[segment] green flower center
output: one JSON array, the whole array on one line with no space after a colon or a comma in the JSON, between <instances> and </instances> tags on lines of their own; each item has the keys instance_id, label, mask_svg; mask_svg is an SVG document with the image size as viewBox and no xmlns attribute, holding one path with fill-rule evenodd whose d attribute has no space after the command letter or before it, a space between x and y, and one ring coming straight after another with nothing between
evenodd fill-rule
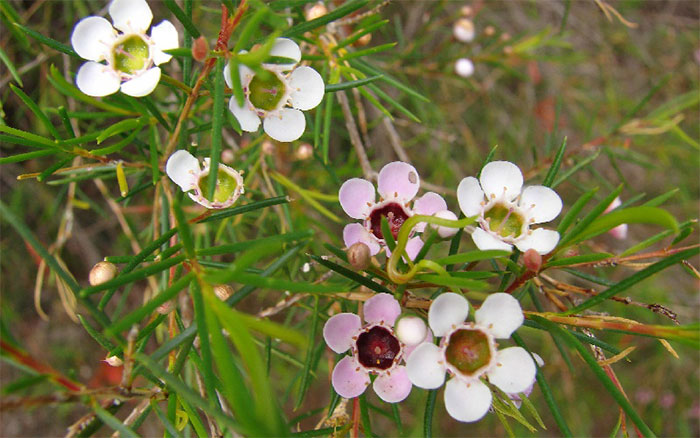
<instances>
[{"instance_id":1,"label":"green flower center","mask_svg":"<svg viewBox=\"0 0 700 438\"><path fill-rule=\"evenodd\" d=\"M260 75L255 75L249 85L250 94L249 98L253 106L261 110L270 111L275 109L285 94L286 89L284 83L272 72L269 71L266 78L261 78Z\"/></svg>"},{"instance_id":2,"label":"green flower center","mask_svg":"<svg viewBox=\"0 0 700 438\"><path fill-rule=\"evenodd\" d=\"M207 197L209 188L209 181L210 173L204 177L200 178L198 185L201 195L212 202L223 203L229 199L234 194L238 184L236 180L223 169L219 168L217 175L217 181L215 190L213 200Z\"/></svg>"},{"instance_id":3,"label":"green flower center","mask_svg":"<svg viewBox=\"0 0 700 438\"><path fill-rule=\"evenodd\" d=\"M498 234L502 237L518 237L522 232L525 221L523 217L512 209L500 204L496 204L484 214L484 218L488 221L490 230L493 232Z\"/></svg>"},{"instance_id":4,"label":"green flower center","mask_svg":"<svg viewBox=\"0 0 700 438\"><path fill-rule=\"evenodd\" d=\"M450 335L445 354L447 362L465 375L470 376L488 364L491 360L492 354L488 337L481 330L473 329L459 329Z\"/></svg>"},{"instance_id":5,"label":"green flower center","mask_svg":"<svg viewBox=\"0 0 700 438\"><path fill-rule=\"evenodd\" d=\"M117 70L127 74L133 74L141 70L146 67L149 60L149 49L148 44L139 36L133 35L128 37L114 47L113 51L115 67Z\"/></svg>"}]
</instances>

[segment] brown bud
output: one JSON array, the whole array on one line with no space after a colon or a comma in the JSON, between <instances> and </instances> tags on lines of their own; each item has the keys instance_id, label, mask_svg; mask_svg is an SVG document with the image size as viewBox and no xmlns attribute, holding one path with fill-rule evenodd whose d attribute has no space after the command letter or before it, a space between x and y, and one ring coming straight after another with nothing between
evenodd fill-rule
<instances>
[{"instance_id":1,"label":"brown bud","mask_svg":"<svg viewBox=\"0 0 700 438\"><path fill-rule=\"evenodd\" d=\"M267 139L263 141L261 146L263 154L268 155L274 155L276 151L276 147L274 142L268 139Z\"/></svg>"},{"instance_id":2,"label":"brown bud","mask_svg":"<svg viewBox=\"0 0 700 438\"><path fill-rule=\"evenodd\" d=\"M348 260L351 266L357 270L363 270L369 267L371 258L370 251L369 247L365 244L361 242L357 242L349 247L346 252Z\"/></svg>"},{"instance_id":3,"label":"brown bud","mask_svg":"<svg viewBox=\"0 0 700 438\"><path fill-rule=\"evenodd\" d=\"M306 9L304 14L307 21L310 21L325 15L329 12L326 7L322 2L318 2L315 4L311 5Z\"/></svg>"},{"instance_id":4,"label":"brown bud","mask_svg":"<svg viewBox=\"0 0 700 438\"><path fill-rule=\"evenodd\" d=\"M492 36L495 34L495 30L494 26L488 25L484 30L484 34L487 36Z\"/></svg>"},{"instance_id":5,"label":"brown bud","mask_svg":"<svg viewBox=\"0 0 700 438\"><path fill-rule=\"evenodd\" d=\"M113 367L118 367L122 365L123 363L122 359L117 356L108 356L110 357L106 357L103 361L109 365Z\"/></svg>"},{"instance_id":6,"label":"brown bud","mask_svg":"<svg viewBox=\"0 0 700 438\"><path fill-rule=\"evenodd\" d=\"M231 286L224 284L220 284L222 285L216 285L213 287L214 293L215 293L217 297L223 301L227 300L229 297L233 295L234 291L234 290Z\"/></svg>"},{"instance_id":7,"label":"brown bud","mask_svg":"<svg viewBox=\"0 0 700 438\"><path fill-rule=\"evenodd\" d=\"M513 53L513 49L510 45L503 47L503 53L507 55L512 55Z\"/></svg>"},{"instance_id":8,"label":"brown bud","mask_svg":"<svg viewBox=\"0 0 700 438\"><path fill-rule=\"evenodd\" d=\"M531 248L524 253L523 260L525 267L530 271L537 272L540 270L542 263L542 256L535 250Z\"/></svg>"},{"instance_id":9,"label":"brown bud","mask_svg":"<svg viewBox=\"0 0 700 438\"><path fill-rule=\"evenodd\" d=\"M296 159L301 161L306 160L312 157L313 155L313 147L308 143L303 143L296 149L295 154Z\"/></svg>"},{"instance_id":10,"label":"brown bud","mask_svg":"<svg viewBox=\"0 0 700 438\"><path fill-rule=\"evenodd\" d=\"M368 33L359 38L353 45L356 47L359 47L366 46L370 43L372 38L372 34Z\"/></svg>"},{"instance_id":11,"label":"brown bud","mask_svg":"<svg viewBox=\"0 0 700 438\"><path fill-rule=\"evenodd\" d=\"M209 50L208 43L204 36L200 36L200 37L193 41L192 50L192 57L197 61L202 62L207 58Z\"/></svg>"},{"instance_id":12,"label":"brown bud","mask_svg":"<svg viewBox=\"0 0 700 438\"><path fill-rule=\"evenodd\" d=\"M95 286L106 282L112 279L116 276L117 272L117 268L113 263L102 261L93 266L89 274L89 282L91 286Z\"/></svg>"}]
</instances>

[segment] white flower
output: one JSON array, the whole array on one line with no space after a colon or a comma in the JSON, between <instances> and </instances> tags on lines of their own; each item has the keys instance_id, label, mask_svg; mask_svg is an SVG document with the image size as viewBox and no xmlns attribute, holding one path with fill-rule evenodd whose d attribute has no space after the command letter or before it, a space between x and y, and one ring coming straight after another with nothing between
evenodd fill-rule
<instances>
[{"instance_id":1,"label":"white flower","mask_svg":"<svg viewBox=\"0 0 700 438\"><path fill-rule=\"evenodd\" d=\"M459 58L455 63L455 70L457 74L461 77L466 78L471 76L474 72L474 65L470 59L464 58Z\"/></svg>"},{"instance_id":2,"label":"white flower","mask_svg":"<svg viewBox=\"0 0 700 438\"><path fill-rule=\"evenodd\" d=\"M480 250L511 250L513 244L522 252L532 249L543 255L553 251L559 240L559 235L557 231L542 228L530 229L530 225L552 221L562 210L562 202L559 196L550 188L543 186L530 186L523 188L523 176L520 170L515 164L505 161L495 161L487 164L482 170L479 181L473 177L464 178L458 186L457 195L461 210L468 217L477 216L478 225L471 234L475 244Z\"/></svg>"},{"instance_id":3,"label":"white flower","mask_svg":"<svg viewBox=\"0 0 700 438\"><path fill-rule=\"evenodd\" d=\"M461 18L455 22L453 26L453 34L456 39L461 42L470 42L474 39L475 35L475 30L473 22L469 19L465 18Z\"/></svg>"},{"instance_id":4,"label":"white flower","mask_svg":"<svg viewBox=\"0 0 700 438\"><path fill-rule=\"evenodd\" d=\"M495 339L507 339L522 324L524 317L518 301L509 294L501 293L492 293L475 313L475 322L464 322L470 310L468 301L460 295L453 293L444 293L434 300L429 310L429 324L435 336L443 338L438 346L430 342L421 343L407 359L406 367L409 379L416 386L427 389L434 389L443 385L447 372L453 377L445 384L444 398L446 410L456 421L473 422L482 418L491 406L492 396L490 389L480 379L487 376L489 382L508 394L520 393L528 389L535 381L536 367L529 353L521 347L513 347L497 350Z\"/></svg>"},{"instance_id":5,"label":"white flower","mask_svg":"<svg viewBox=\"0 0 700 438\"><path fill-rule=\"evenodd\" d=\"M283 142L290 142L300 138L305 129L306 122L302 110L309 110L319 105L323 98L325 87L321 75L311 67L305 66L294 67L301 59L300 47L292 40L285 38L278 38L270 52L271 56L293 59L295 63L283 64L263 64L262 68L268 72L267 78L257 74L245 65L240 64L239 69L241 83L245 96L243 106L239 106L234 96L230 99L229 108L238 121L243 131L256 132L263 118L263 130L273 139ZM233 87L229 62L224 69L225 80L229 88Z\"/></svg>"},{"instance_id":6,"label":"white flower","mask_svg":"<svg viewBox=\"0 0 700 438\"><path fill-rule=\"evenodd\" d=\"M169 157L166 166L166 172L170 179L174 182L196 202L210 209L220 209L230 207L244 192L244 183L240 173L221 163L218 165L217 180L213 201L208 199L203 195L208 192L208 178L210 170L210 158L204 158L204 167L200 169L200 162L186 150L178 150Z\"/></svg>"},{"instance_id":7,"label":"white flower","mask_svg":"<svg viewBox=\"0 0 700 438\"><path fill-rule=\"evenodd\" d=\"M172 23L166 20L152 27L150 36L146 35L153 17L151 10L145 0L113 0L109 6L109 13L112 18L113 26L104 18L96 16L89 16L77 23L71 36L72 46L81 57L88 60L77 72L76 85L84 93L91 96L105 96L117 92L120 88L123 93L133 96L144 96L150 94L159 82L161 70L155 66L169 61L172 57L162 51L178 47L178 33Z\"/></svg>"}]
</instances>

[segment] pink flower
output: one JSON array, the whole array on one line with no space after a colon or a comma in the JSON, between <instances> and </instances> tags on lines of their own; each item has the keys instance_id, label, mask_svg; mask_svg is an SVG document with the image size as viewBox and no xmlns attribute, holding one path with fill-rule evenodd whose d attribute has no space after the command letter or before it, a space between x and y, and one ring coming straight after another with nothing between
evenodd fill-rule
<instances>
[{"instance_id":1,"label":"pink flower","mask_svg":"<svg viewBox=\"0 0 700 438\"><path fill-rule=\"evenodd\" d=\"M346 181L340 188L339 198L342 209L352 218L362 220L363 224L357 223L348 224L343 231L344 244L349 247L358 242L362 242L369 247L371 255L376 255L385 244L381 228L382 217L386 217L395 240L403 223L414 214L431 215L447 210L447 204L440 194L428 192L414 201L412 207L408 206L419 191L420 180L416 169L408 163L397 161L386 164L379 172L377 190L381 198L377 203L374 184L364 179L354 178ZM424 244L419 236L414 236L407 241L406 251L413 260ZM412 232L424 232L426 223L419 223Z\"/></svg>"},{"instance_id":2,"label":"pink flower","mask_svg":"<svg viewBox=\"0 0 700 438\"><path fill-rule=\"evenodd\" d=\"M337 353L343 353L350 350L352 355L343 357L336 365L332 374L332 385L339 395L346 398L353 398L362 394L370 383L370 374L378 375L372 384L375 392L384 402L395 403L404 400L410 393L412 386L407 374L405 366L399 364L411 351L398 339L393 329L395 321L401 312L399 302L388 293L380 293L366 301L364 307L364 317L366 324L362 325L360 317L352 313L341 313L333 316L326 322L323 332L324 338L328 346ZM425 340L433 339L430 331Z\"/></svg>"},{"instance_id":3,"label":"pink flower","mask_svg":"<svg viewBox=\"0 0 700 438\"><path fill-rule=\"evenodd\" d=\"M616 239L620 240L624 240L627 236L628 226L627 224L622 224L615 227L608 231L609 234ZM622 204L620 198L616 197L606 209L605 208L604 214L608 213L614 210Z\"/></svg>"}]
</instances>

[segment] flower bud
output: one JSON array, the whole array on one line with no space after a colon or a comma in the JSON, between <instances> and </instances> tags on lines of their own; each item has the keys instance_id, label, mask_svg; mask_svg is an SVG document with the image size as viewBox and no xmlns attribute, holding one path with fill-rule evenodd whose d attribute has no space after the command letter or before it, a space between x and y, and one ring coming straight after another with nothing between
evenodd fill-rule
<instances>
[{"instance_id":1,"label":"flower bud","mask_svg":"<svg viewBox=\"0 0 700 438\"><path fill-rule=\"evenodd\" d=\"M457 74L461 77L466 78L471 76L474 72L474 67L473 62L466 58L459 58L455 63L455 70Z\"/></svg>"},{"instance_id":2,"label":"flower bud","mask_svg":"<svg viewBox=\"0 0 700 438\"><path fill-rule=\"evenodd\" d=\"M117 272L117 268L113 263L102 261L93 266L89 274L89 282L91 286L95 286L106 282L112 279L116 276Z\"/></svg>"},{"instance_id":3,"label":"flower bud","mask_svg":"<svg viewBox=\"0 0 700 438\"><path fill-rule=\"evenodd\" d=\"M165 315L169 314L173 309L174 311L174 305L172 301L169 301L164 303L157 308L156 307L156 312L161 315Z\"/></svg>"},{"instance_id":4,"label":"flower bud","mask_svg":"<svg viewBox=\"0 0 700 438\"><path fill-rule=\"evenodd\" d=\"M372 34L371 33L367 33L358 39L353 45L356 47L361 47L366 46L370 43L372 38Z\"/></svg>"},{"instance_id":5,"label":"flower bud","mask_svg":"<svg viewBox=\"0 0 700 438\"><path fill-rule=\"evenodd\" d=\"M325 15L329 12L326 7L322 2L317 2L316 4L312 5L306 9L304 14L307 21L310 21Z\"/></svg>"},{"instance_id":6,"label":"flower bud","mask_svg":"<svg viewBox=\"0 0 700 438\"><path fill-rule=\"evenodd\" d=\"M470 42L474 39L475 33L474 25L472 21L466 18L461 18L457 20L453 26L453 34L456 39L461 42Z\"/></svg>"},{"instance_id":7,"label":"flower bud","mask_svg":"<svg viewBox=\"0 0 700 438\"><path fill-rule=\"evenodd\" d=\"M524 253L523 260L525 267L530 271L539 272L542 264L542 256L536 250L531 248Z\"/></svg>"},{"instance_id":8,"label":"flower bud","mask_svg":"<svg viewBox=\"0 0 700 438\"><path fill-rule=\"evenodd\" d=\"M229 297L233 295L234 291L234 289L230 286L226 284L223 284L219 285L214 285L213 290L216 295L220 300L224 301L228 299Z\"/></svg>"},{"instance_id":9,"label":"flower bud","mask_svg":"<svg viewBox=\"0 0 700 438\"><path fill-rule=\"evenodd\" d=\"M439 236L444 239L450 238L456 234L459 228L455 228L444 226L434 226L437 231ZM457 216L452 212L448 210L443 210L435 213L433 216L443 219L452 220L458 220Z\"/></svg>"},{"instance_id":10,"label":"flower bud","mask_svg":"<svg viewBox=\"0 0 700 438\"><path fill-rule=\"evenodd\" d=\"M351 266L357 270L363 270L367 268L370 264L371 256L369 247L365 244L361 242L357 242L349 247L346 252L348 260Z\"/></svg>"},{"instance_id":11,"label":"flower bud","mask_svg":"<svg viewBox=\"0 0 700 438\"><path fill-rule=\"evenodd\" d=\"M227 148L222 151L221 156L221 162L225 163L226 164L230 164L234 161L235 155L232 149Z\"/></svg>"},{"instance_id":12,"label":"flower bud","mask_svg":"<svg viewBox=\"0 0 700 438\"><path fill-rule=\"evenodd\" d=\"M493 26L489 25L484 30L484 34L487 36L493 36L495 33L495 29Z\"/></svg>"},{"instance_id":13,"label":"flower bud","mask_svg":"<svg viewBox=\"0 0 700 438\"><path fill-rule=\"evenodd\" d=\"M473 8L470 6L463 6L460 10L461 15L465 17L468 17L472 15L473 13Z\"/></svg>"},{"instance_id":14,"label":"flower bud","mask_svg":"<svg viewBox=\"0 0 700 438\"><path fill-rule=\"evenodd\" d=\"M306 160L312 157L313 155L313 147L308 143L303 143L296 149L295 154L296 159L301 161Z\"/></svg>"},{"instance_id":15,"label":"flower bud","mask_svg":"<svg viewBox=\"0 0 700 438\"><path fill-rule=\"evenodd\" d=\"M271 141L267 139L263 141L261 146L263 154L268 155L274 155L276 151L276 147L274 143L274 142Z\"/></svg>"},{"instance_id":16,"label":"flower bud","mask_svg":"<svg viewBox=\"0 0 700 438\"><path fill-rule=\"evenodd\" d=\"M204 36L201 36L193 41L192 50L192 57L197 61L202 62L207 58L209 50L208 43Z\"/></svg>"},{"instance_id":17,"label":"flower bud","mask_svg":"<svg viewBox=\"0 0 700 438\"><path fill-rule=\"evenodd\" d=\"M417 316L407 315L399 318L395 325L394 329L398 339L407 346L414 346L424 341L427 335L427 327L423 319Z\"/></svg>"},{"instance_id":18,"label":"flower bud","mask_svg":"<svg viewBox=\"0 0 700 438\"><path fill-rule=\"evenodd\" d=\"M122 365L123 363L122 359L121 359L117 356L110 356L106 358L102 361L113 367L118 367Z\"/></svg>"}]
</instances>

